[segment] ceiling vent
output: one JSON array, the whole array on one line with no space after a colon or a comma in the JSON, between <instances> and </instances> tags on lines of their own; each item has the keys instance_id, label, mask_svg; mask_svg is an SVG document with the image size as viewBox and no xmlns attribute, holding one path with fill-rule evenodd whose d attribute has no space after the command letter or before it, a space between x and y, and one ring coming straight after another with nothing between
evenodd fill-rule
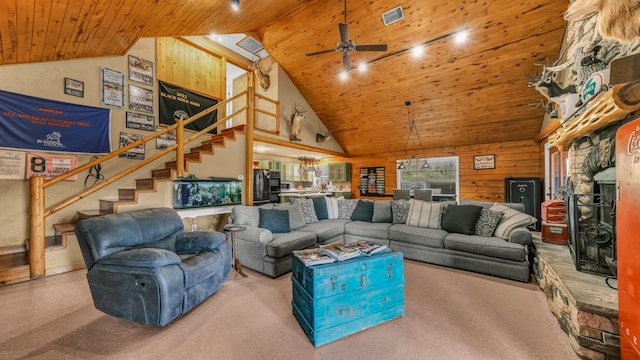
<instances>
[{"instance_id":1,"label":"ceiling vent","mask_svg":"<svg viewBox=\"0 0 640 360\"><path fill-rule=\"evenodd\" d=\"M248 36L243 39L237 43L238 46L249 52L253 54L257 53L263 49L263 45L258 41L249 36Z\"/></svg>"},{"instance_id":2,"label":"ceiling vent","mask_svg":"<svg viewBox=\"0 0 640 360\"><path fill-rule=\"evenodd\" d=\"M383 21L385 26L387 26L398 21L403 19L404 18L404 14L401 6L399 6L382 14Z\"/></svg>"}]
</instances>

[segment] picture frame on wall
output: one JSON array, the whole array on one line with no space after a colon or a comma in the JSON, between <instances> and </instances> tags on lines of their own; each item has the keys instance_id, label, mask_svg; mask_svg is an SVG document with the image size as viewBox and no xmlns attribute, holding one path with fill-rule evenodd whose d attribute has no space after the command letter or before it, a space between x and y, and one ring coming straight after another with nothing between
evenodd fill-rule
<instances>
[{"instance_id":1,"label":"picture frame on wall","mask_svg":"<svg viewBox=\"0 0 640 360\"><path fill-rule=\"evenodd\" d=\"M105 67L101 67L101 98L102 104L119 108L124 108L124 74L119 71Z\"/></svg>"},{"instance_id":2,"label":"picture frame on wall","mask_svg":"<svg viewBox=\"0 0 640 360\"><path fill-rule=\"evenodd\" d=\"M119 155L120 158L123 158L139 160L145 160L145 144L143 143ZM127 132L120 132L120 136L119 140L120 148L124 147L138 140L143 138L144 136L140 134L131 133Z\"/></svg>"},{"instance_id":3,"label":"picture frame on wall","mask_svg":"<svg viewBox=\"0 0 640 360\"><path fill-rule=\"evenodd\" d=\"M150 60L146 60L129 54L128 59L129 80L130 80L146 84L147 85L153 85L153 64Z\"/></svg>"},{"instance_id":4,"label":"picture frame on wall","mask_svg":"<svg viewBox=\"0 0 640 360\"><path fill-rule=\"evenodd\" d=\"M496 166L495 161L495 154L487 154L483 155L476 155L473 157L474 165L474 170L491 169L495 169Z\"/></svg>"},{"instance_id":5,"label":"picture frame on wall","mask_svg":"<svg viewBox=\"0 0 640 360\"><path fill-rule=\"evenodd\" d=\"M84 97L84 82L82 81L69 78L65 77L64 80L64 92L65 94L74 96L79 97Z\"/></svg>"},{"instance_id":6,"label":"picture frame on wall","mask_svg":"<svg viewBox=\"0 0 640 360\"><path fill-rule=\"evenodd\" d=\"M167 133L163 135L158 136L156 139L156 148L160 150L166 149L167 148L176 144L176 129L172 129ZM157 126L156 131L161 131L165 128L163 127L158 127Z\"/></svg>"},{"instance_id":7,"label":"picture frame on wall","mask_svg":"<svg viewBox=\"0 0 640 360\"><path fill-rule=\"evenodd\" d=\"M129 110L143 112L153 114L153 91L150 89L148 89L134 85L128 84L129 92Z\"/></svg>"},{"instance_id":8,"label":"picture frame on wall","mask_svg":"<svg viewBox=\"0 0 640 360\"><path fill-rule=\"evenodd\" d=\"M149 131L153 131L155 128L155 118L153 115L149 115L127 112L126 115L126 127L129 128Z\"/></svg>"}]
</instances>

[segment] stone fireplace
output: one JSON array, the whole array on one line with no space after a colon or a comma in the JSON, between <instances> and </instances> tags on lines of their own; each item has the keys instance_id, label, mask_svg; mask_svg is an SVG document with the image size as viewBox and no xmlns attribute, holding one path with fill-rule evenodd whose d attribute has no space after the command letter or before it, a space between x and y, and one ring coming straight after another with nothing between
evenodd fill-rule
<instances>
[{"instance_id":1,"label":"stone fireplace","mask_svg":"<svg viewBox=\"0 0 640 360\"><path fill-rule=\"evenodd\" d=\"M577 270L605 276L613 275L607 260L615 259L615 134L621 123L619 122L597 131L592 135L575 141L569 151L571 162L571 180L573 184L573 190L569 189L567 199L567 210L569 241L572 259Z\"/></svg>"}]
</instances>

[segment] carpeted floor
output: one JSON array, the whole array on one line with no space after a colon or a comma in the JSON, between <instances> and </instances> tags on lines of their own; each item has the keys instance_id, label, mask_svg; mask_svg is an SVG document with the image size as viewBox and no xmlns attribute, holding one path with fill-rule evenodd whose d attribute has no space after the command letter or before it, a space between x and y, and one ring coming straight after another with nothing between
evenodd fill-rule
<instances>
[{"instance_id":1,"label":"carpeted floor","mask_svg":"<svg viewBox=\"0 0 640 360\"><path fill-rule=\"evenodd\" d=\"M162 328L132 323L106 315L94 309L83 270L0 288L0 359L351 359L546 359L578 359L547 305L545 296L535 283L526 284L412 261L405 261L405 288L406 316L365 330L315 349L292 314L290 274L273 280L248 269L249 278L244 278L234 273L218 292L190 312Z\"/></svg>"}]
</instances>

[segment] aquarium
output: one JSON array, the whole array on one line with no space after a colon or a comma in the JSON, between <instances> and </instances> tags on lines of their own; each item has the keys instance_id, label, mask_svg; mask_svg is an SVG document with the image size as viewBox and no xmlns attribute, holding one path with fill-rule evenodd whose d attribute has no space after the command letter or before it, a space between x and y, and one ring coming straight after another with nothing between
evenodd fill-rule
<instances>
[{"instance_id":1,"label":"aquarium","mask_svg":"<svg viewBox=\"0 0 640 360\"><path fill-rule=\"evenodd\" d=\"M241 181L231 178L217 178L210 180L186 180L174 181L173 186L173 209L182 209L229 205L241 204L242 200L241 193Z\"/></svg>"}]
</instances>

